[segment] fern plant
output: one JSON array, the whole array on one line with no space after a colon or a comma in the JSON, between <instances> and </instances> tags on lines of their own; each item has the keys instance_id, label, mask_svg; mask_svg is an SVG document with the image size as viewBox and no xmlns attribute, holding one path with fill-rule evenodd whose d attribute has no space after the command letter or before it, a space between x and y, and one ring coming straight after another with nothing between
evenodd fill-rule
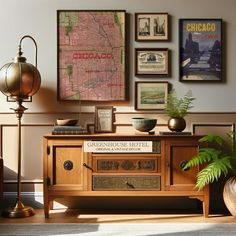
<instances>
[{"instance_id":1,"label":"fern plant","mask_svg":"<svg viewBox=\"0 0 236 236\"><path fill-rule=\"evenodd\" d=\"M183 168L183 170L196 166L200 165L205 163L206 166L199 172L197 176L196 187L199 190L203 189L206 185L213 182L218 180L222 175L227 175L231 171L235 172L236 164L236 160L235 137L236 137L234 132L228 132L227 135L227 140L217 135L210 134L203 137L199 141L207 144L208 145L200 148L198 154L188 161Z\"/></svg>"},{"instance_id":2,"label":"fern plant","mask_svg":"<svg viewBox=\"0 0 236 236\"><path fill-rule=\"evenodd\" d=\"M176 91L174 89L168 94L167 99L167 101L165 106L164 111L169 117L174 118L181 118L185 117L191 108L193 108L193 106L192 104L195 99L192 95L191 89L185 94L183 98L179 98L177 95Z\"/></svg>"}]
</instances>

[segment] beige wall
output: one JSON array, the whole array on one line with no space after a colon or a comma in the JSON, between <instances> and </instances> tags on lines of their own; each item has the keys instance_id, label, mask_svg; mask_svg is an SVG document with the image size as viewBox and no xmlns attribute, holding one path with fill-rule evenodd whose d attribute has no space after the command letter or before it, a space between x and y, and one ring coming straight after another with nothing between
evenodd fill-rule
<instances>
[{"instance_id":1,"label":"beige wall","mask_svg":"<svg viewBox=\"0 0 236 236\"><path fill-rule=\"evenodd\" d=\"M230 0L150 0L85 0L59 0L55 1L41 0L36 1L28 0L14 0L8 1L0 0L0 27L1 31L0 44L0 66L10 61L16 55L19 39L26 34L32 35L38 43L38 65L42 78L42 85L40 90L33 98L33 103L24 103L29 109L23 118L22 147L22 153L23 163L22 167L23 185L22 191L30 194L39 192L39 196L42 197L42 136L51 130L56 118L61 117L68 117L79 118L82 125L93 124L94 116L94 105L100 105L99 102L95 104L58 102L56 98L57 88L57 52L56 15L56 9L96 9L100 10L111 9L123 9L127 11L128 17L129 38L127 48L129 52L129 60L128 87L130 100L120 105L113 104L115 108L115 120L116 132L135 132L131 125L131 117L139 116L157 118L158 123L155 131L166 130L167 117L160 112L139 112L134 110L134 81L168 81L176 89L178 94L183 95L190 88L196 98L192 112L187 118L187 130L191 131L195 127L197 133L213 132L223 133L234 128L236 120L236 95L235 91L236 85L235 49L236 35L236 0ZM178 18L222 18L224 22L224 33L223 37L224 51L225 83L216 84L212 83L180 83L178 76ZM5 170L4 177L5 185L5 192L15 192L16 167L16 117L8 109L15 104L6 102L4 95L0 93L1 154L4 158ZM134 73L134 51L135 47L168 47L171 51L171 76L167 78L135 78ZM134 41L134 12L168 12L170 16L171 34L171 41L158 43L139 43ZM23 50L29 62L33 61L32 44L24 42Z\"/></svg>"}]
</instances>

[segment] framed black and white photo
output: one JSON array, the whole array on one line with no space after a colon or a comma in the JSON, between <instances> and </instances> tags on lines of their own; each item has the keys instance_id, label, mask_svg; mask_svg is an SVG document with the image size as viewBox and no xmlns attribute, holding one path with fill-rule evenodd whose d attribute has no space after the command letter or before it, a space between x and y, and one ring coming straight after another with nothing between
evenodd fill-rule
<instances>
[{"instance_id":1,"label":"framed black and white photo","mask_svg":"<svg viewBox=\"0 0 236 236\"><path fill-rule=\"evenodd\" d=\"M95 133L109 133L114 131L113 128L113 107L111 106L95 106L95 125L94 129Z\"/></svg>"},{"instance_id":2,"label":"framed black and white photo","mask_svg":"<svg viewBox=\"0 0 236 236\"><path fill-rule=\"evenodd\" d=\"M136 81L135 84L135 110L160 110L164 109L167 100L168 90L168 82L150 82L152 81L144 82Z\"/></svg>"},{"instance_id":3,"label":"framed black and white photo","mask_svg":"<svg viewBox=\"0 0 236 236\"><path fill-rule=\"evenodd\" d=\"M135 51L135 75L138 76L145 76L149 75L162 76L168 76L169 74L169 52L168 48L136 48Z\"/></svg>"},{"instance_id":4,"label":"framed black and white photo","mask_svg":"<svg viewBox=\"0 0 236 236\"><path fill-rule=\"evenodd\" d=\"M181 82L189 82L193 81L198 82L222 82L222 19L180 19L179 22L179 78Z\"/></svg>"},{"instance_id":5,"label":"framed black and white photo","mask_svg":"<svg viewBox=\"0 0 236 236\"><path fill-rule=\"evenodd\" d=\"M168 17L168 13L135 13L135 40L138 41L165 41L169 40L169 36Z\"/></svg>"}]
</instances>

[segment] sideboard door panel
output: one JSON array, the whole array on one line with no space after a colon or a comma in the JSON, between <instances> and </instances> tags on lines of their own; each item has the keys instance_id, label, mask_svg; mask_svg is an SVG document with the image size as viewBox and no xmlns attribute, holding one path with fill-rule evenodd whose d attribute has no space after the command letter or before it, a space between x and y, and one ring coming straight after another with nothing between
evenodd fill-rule
<instances>
[{"instance_id":1,"label":"sideboard door panel","mask_svg":"<svg viewBox=\"0 0 236 236\"><path fill-rule=\"evenodd\" d=\"M68 190L85 190L86 186L86 176L87 170L84 170L83 162L84 164L86 157L83 151L83 146L81 141L73 142L66 141L62 142L52 142L50 146L51 152L48 158L48 175L51 188L58 190L62 189L63 190L67 189Z\"/></svg>"},{"instance_id":2,"label":"sideboard door panel","mask_svg":"<svg viewBox=\"0 0 236 236\"><path fill-rule=\"evenodd\" d=\"M180 141L182 142L168 142L166 146L166 153L167 157L166 162L166 171L167 175L165 176L167 177L166 182L166 190L178 190L182 191L191 190L196 190L195 188L196 180L196 176L199 170L199 168L198 167L190 168L189 170L183 171L181 167L198 152L198 146L197 142L184 142Z\"/></svg>"},{"instance_id":3,"label":"sideboard door panel","mask_svg":"<svg viewBox=\"0 0 236 236\"><path fill-rule=\"evenodd\" d=\"M54 175L54 185L67 184L73 184L77 185L82 186L83 177L82 172L82 152L81 147L77 146L78 147L63 146L59 146L55 148L54 152L55 151L53 163L54 164L54 168L53 168L55 172Z\"/></svg>"}]
</instances>

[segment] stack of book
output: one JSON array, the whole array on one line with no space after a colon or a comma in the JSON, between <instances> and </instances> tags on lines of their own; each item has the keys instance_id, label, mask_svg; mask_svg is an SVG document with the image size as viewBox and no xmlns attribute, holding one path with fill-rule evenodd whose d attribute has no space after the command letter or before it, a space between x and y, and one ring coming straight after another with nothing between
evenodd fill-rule
<instances>
[{"instance_id":1,"label":"stack of book","mask_svg":"<svg viewBox=\"0 0 236 236\"><path fill-rule=\"evenodd\" d=\"M75 135L86 134L87 132L88 131L84 128L78 125L74 126L62 126L56 125L53 127L52 134L55 135L65 135L70 134Z\"/></svg>"}]
</instances>

